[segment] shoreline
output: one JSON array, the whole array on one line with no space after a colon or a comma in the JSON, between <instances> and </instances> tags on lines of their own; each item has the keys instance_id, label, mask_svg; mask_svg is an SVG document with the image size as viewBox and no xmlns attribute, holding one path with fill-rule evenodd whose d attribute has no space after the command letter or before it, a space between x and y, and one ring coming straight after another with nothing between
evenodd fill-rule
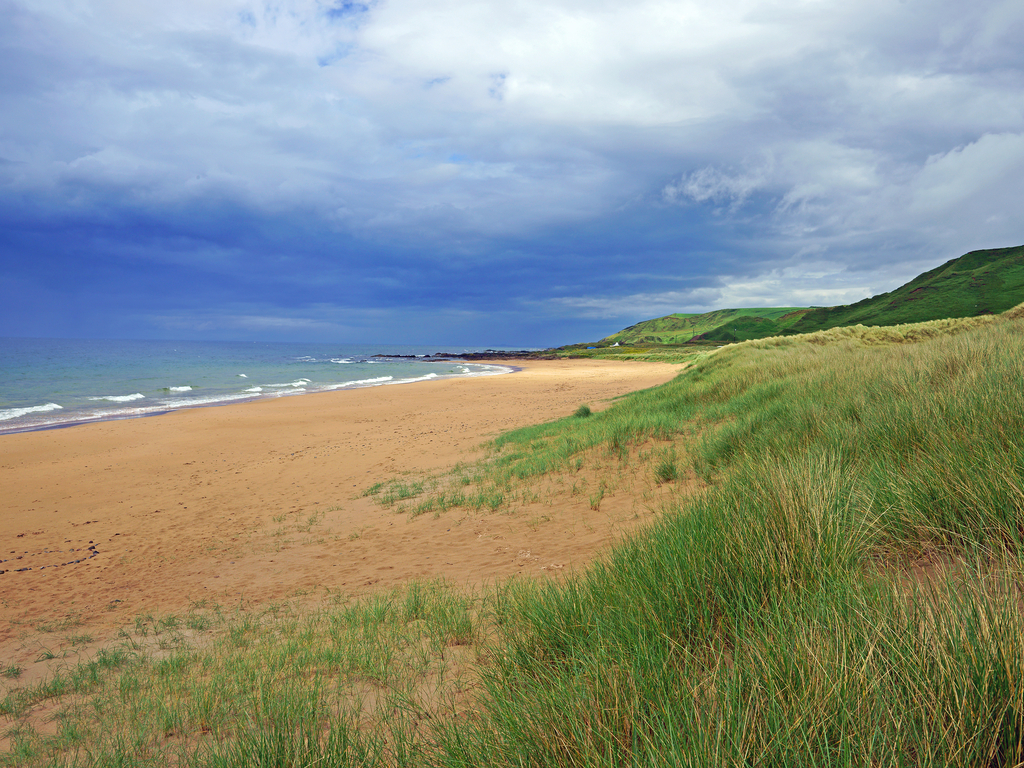
<instances>
[{"instance_id":1,"label":"shoreline","mask_svg":"<svg viewBox=\"0 0 1024 768\"><path fill-rule=\"evenodd\" d=\"M232 397L217 401L163 408L142 413L113 413L109 415L5 428L0 421L0 439L8 435L65 429L91 424L161 416L186 410L246 405L268 400L345 391L355 391L361 389L421 383L434 380L464 379L511 374L523 370L520 366L501 364L495 359L495 363L482 363L468 360L459 362L490 368L504 368L504 371L474 373L459 375L438 374L426 378L402 379L396 381L354 382L307 391L266 394L253 393L250 397ZM388 359L406 359L401 355L393 356L377 355ZM426 359L422 362L438 362L438 360Z\"/></svg>"},{"instance_id":2,"label":"shoreline","mask_svg":"<svg viewBox=\"0 0 1024 768\"><path fill-rule=\"evenodd\" d=\"M11 433L0 440L0 485L4 490L4 514L0 518L0 580L6 600L0 610L0 660L37 670L38 653L18 639L24 625L73 618L101 643L139 612L179 613L196 604L259 604L306 595L355 595L420 579L442 578L464 586L513 576L554 577L582 564L652 514L625 495L591 510L585 494L492 512L453 509L438 515L399 514L363 494L375 482L409 482L477 460L483 443L506 431L571 415L582 402L599 412L620 395L664 383L678 375L678 365L627 361L524 361L518 374L429 380L415 387L366 387L342 395L332 392L172 411L160 419L137 418L81 424L77 428Z\"/></svg>"}]
</instances>

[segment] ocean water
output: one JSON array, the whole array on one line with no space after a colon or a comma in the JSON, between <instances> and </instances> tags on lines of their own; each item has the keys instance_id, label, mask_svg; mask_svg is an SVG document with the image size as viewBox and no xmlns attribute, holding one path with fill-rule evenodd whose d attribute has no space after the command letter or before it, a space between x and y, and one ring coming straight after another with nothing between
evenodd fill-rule
<instances>
[{"instance_id":1,"label":"ocean water","mask_svg":"<svg viewBox=\"0 0 1024 768\"><path fill-rule=\"evenodd\" d=\"M410 385L433 378L495 375L513 370L505 366L374 357L378 354L423 356L440 351L452 352L471 351L404 346L368 346L291 343L141 341L0 338L0 434L72 425L94 421L145 416L183 408L210 406L274 397L295 396L315 392L373 386Z\"/></svg>"}]
</instances>

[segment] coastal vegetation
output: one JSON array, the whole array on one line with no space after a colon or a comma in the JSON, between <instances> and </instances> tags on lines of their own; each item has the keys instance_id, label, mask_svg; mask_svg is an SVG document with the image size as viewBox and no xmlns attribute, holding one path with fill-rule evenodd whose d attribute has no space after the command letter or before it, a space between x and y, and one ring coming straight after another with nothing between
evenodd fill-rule
<instances>
[{"instance_id":1,"label":"coastal vegetation","mask_svg":"<svg viewBox=\"0 0 1024 768\"><path fill-rule=\"evenodd\" d=\"M500 509L514 516L545 482L600 467L600 494L615 493L615 474L644 477L651 486L677 489L654 522L583 571L546 582L518 578L468 593L438 581L356 599L333 591L287 604L232 609L200 604L182 616L141 617L111 646L87 662L56 668L49 679L29 685L8 674L0 706L10 746L0 765L135 766L155 765L250 766L394 765L487 766L753 765L1014 766L1024 760L1024 304L999 314L879 327L857 325L692 351L692 362L670 383L621 398L610 407L505 434L493 441L484 459L438 476L382 481L364 490L397 514L474 514L477 509Z\"/></svg>"}]
</instances>

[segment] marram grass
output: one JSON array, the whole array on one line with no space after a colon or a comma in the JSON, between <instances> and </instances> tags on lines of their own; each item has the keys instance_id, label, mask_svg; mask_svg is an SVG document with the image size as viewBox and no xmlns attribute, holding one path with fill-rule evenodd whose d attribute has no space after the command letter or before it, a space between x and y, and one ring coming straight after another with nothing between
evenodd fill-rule
<instances>
[{"instance_id":1,"label":"marram grass","mask_svg":"<svg viewBox=\"0 0 1024 768\"><path fill-rule=\"evenodd\" d=\"M116 647L91 662L58 671L42 684L9 692L0 709L9 721L10 752L0 758L0 765L123 766L299 766L400 764L423 752L418 723L454 711L472 683L466 668L475 663L480 615L488 606L440 582L419 583L397 592L377 594L360 601L329 600L321 608L276 604L254 611L223 612L207 609L192 612L208 619L200 633L179 632L158 647L148 641L157 621L143 621L124 633ZM59 727L54 734L32 725L31 708L42 701L52 706Z\"/></svg>"},{"instance_id":2,"label":"marram grass","mask_svg":"<svg viewBox=\"0 0 1024 768\"><path fill-rule=\"evenodd\" d=\"M989 319L857 330L731 345L696 363L671 383L624 398L606 411L511 433L496 440L486 461L454 472L446 485L407 479L375 490L387 502L412 513L444 491L448 505L498 508L544 473L573 472L585 456L602 455L628 472L644 444L652 482L669 482L671 473L696 473L707 486L582 573L557 584L514 581L468 596L434 583L296 614L285 608L230 616L210 615L196 639L185 638L184 622L160 625L186 639L159 652L137 638L80 667L60 671L39 687L3 680L11 765L329 766L334 765L546 766L1015 766L1024 763L1024 547L1024 309ZM41 704L51 707L60 726L48 736L32 724Z\"/></svg>"},{"instance_id":3,"label":"marram grass","mask_svg":"<svg viewBox=\"0 0 1024 768\"><path fill-rule=\"evenodd\" d=\"M664 387L641 393L602 415L608 447L632 427L635 441L667 432L675 415L679 432L698 426L687 447L694 470L712 482L709 490L566 585L542 588L520 599L498 663L486 675L489 695L475 727L448 730L443 755L453 765L550 765L1011 766L1024 761L1024 619L1021 612L1021 533L1024 522L1024 323L1010 315L981 322L938 323L939 334L919 327L891 330L888 345L855 333L754 342L724 349Z\"/></svg>"}]
</instances>

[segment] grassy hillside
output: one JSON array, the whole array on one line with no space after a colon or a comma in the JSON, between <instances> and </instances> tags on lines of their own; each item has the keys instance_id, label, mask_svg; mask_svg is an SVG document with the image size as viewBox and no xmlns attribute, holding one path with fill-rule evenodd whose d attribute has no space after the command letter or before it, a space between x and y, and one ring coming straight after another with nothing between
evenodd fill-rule
<instances>
[{"instance_id":1,"label":"grassy hillside","mask_svg":"<svg viewBox=\"0 0 1024 768\"><path fill-rule=\"evenodd\" d=\"M1024 300L1024 246L973 251L923 274L897 289L850 305L820 308L763 308L727 309L701 314L675 314L639 323L601 340L597 345L605 347L617 342L621 345L658 345L697 342L729 343L781 335L809 333L833 327L857 325L888 326L947 318L966 317L1003 312Z\"/></svg>"},{"instance_id":2,"label":"grassy hillside","mask_svg":"<svg viewBox=\"0 0 1024 768\"><path fill-rule=\"evenodd\" d=\"M762 333L755 338L776 334L796 321L805 308L746 308L717 310L709 313L693 314L678 313L639 323L601 340L600 345L604 346L616 343L623 345L648 344L682 344L723 326L739 324L762 326L771 333Z\"/></svg>"},{"instance_id":3,"label":"grassy hillside","mask_svg":"<svg viewBox=\"0 0 1024 768\"><path fill-rule=\"evenodd\" d=\"M849 305L814 309L806 313L787 330L791 333L806 333L833 327L859 324L877 326L885 326L947 318L965 317L1004 312L1024 300L1024 246L974 251L922 274L896 290Z\"/></svg>"},{"instance_id":4,"label":"grassy hillside","mask_svg":"<svg viewBox=\"0 0 1024 768\"><path fill-rule=\"evenodd\" d=\"M670 494L659 520L590 567L554 583L519 578L470 596L435 583L349 602L338 594L304 615L278 604L255 614L197 605L186 617L142 617L123 633L124 644L38 684L21 684L9 668L0 710L9 748L0 765L35 766L473 766L892 766L1015 766L1024 763L1024 326L1023 305L1003 314L881 328L854 326L749 342L708 353L668 384L624 397L607 410L512 432L497 439L485 461L452 470L450 485L422 483L382 490L407 512L452 515L453 525L472 520L478 505L521 514L513 500L531 497L531 483L562 480L575 493L590 468L611 488L618 476L697 491Z\"/></svg>"}]
</instances>

